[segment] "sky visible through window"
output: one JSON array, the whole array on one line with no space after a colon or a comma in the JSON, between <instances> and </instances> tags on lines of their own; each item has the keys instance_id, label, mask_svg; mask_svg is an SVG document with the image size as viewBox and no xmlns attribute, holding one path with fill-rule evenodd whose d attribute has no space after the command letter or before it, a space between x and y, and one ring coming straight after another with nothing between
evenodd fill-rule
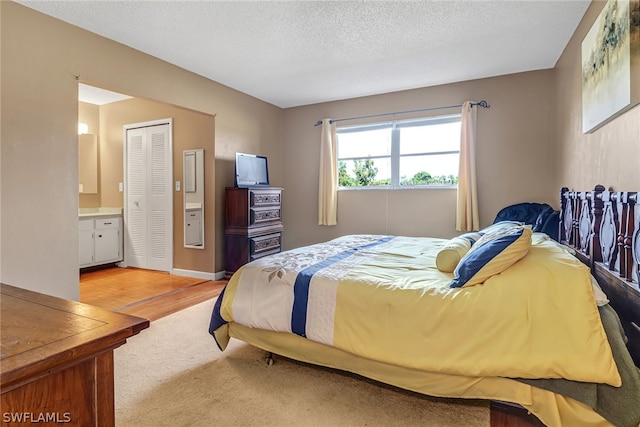
<instances>
[{"instance_id":1,"label":"sky visible through window","mask_svg":"<svg viewBox=\"0 0 640 427\"><path fill-rule=\"evenodd\" d=\"M427 172L433 176L457 176L459 164L460 130L461 126L459 121L445 123L400 127L400 179L406 178L411 179L417 172ZM363 158L381 156L389 156L384 158L373 159L374 165L378 170L377 179L383 180L391 178L391 169L392 131L389 123L389 127L355 132L345 132L339 134L338 159ZM354 176L352 160L347 160L347 170L350 176ZM442 152L444 154L433 154Z\"/></svg>"}]
</instances>

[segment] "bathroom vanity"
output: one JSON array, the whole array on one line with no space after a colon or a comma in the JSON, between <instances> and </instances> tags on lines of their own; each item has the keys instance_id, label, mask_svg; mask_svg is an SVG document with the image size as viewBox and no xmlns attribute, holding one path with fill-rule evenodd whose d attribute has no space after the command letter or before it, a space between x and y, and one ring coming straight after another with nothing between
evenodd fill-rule
<instances>
[{"instance_id":1,"label":"bathroom vanity","mask_svg":"<svg viewBox=\"0 0 640 427\"><path fill-rule=\"evenodd\" d=\"M119 262L123 260L123 220L121 208L81 208L79 211L79 268L89 267L103 264Z\"/></svg>"}]
</instances>

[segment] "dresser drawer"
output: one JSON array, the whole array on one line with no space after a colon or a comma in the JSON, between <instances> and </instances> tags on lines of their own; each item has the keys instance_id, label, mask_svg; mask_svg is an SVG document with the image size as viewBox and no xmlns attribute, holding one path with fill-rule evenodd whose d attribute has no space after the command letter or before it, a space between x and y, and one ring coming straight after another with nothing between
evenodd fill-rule
<instances>
[{"instance_id":1,"label":"dresser drawer","mask_svg":"<svg viewBox=\"0 0 640 427\"><path fill-rule=\"evenodd\" d=\"M120 226L120 218L105 218L101 219L96 219L95 222L95 228L98 229L118 229Z\"/></svg>"},{"instance_id":2,"label":"dresser drawer","mask_svg":"<svg viewBox=\"0 0 640 427\"><path fill-rule=\"evenodd\" d=\"M281 209L279 205L274 207L250 208L250 217L249 226L257 225L265 223L274 222L281 222Z\"/></svg>"},{"instance_id":3,"label":"dresser drawer","mask_svg":"<svg viewBox=\"0 0 640 427\"><path fill-rule=\"evenodd\" d=\"M261 236L251 237L250 240L250 253L253 258L263 254L271 253L275 253L280 251L281 241L281 233L274 233Z\"/></svg>"},{"instance_id":4,"label":"dresser drawer","mask_svg":"<svg viewBox=\"0 0 640 427\"><path fill-rule=\"evenodd\" d=\"M280 206L281 202L281 193L279 190L275 191L271 190L250 190L250 206L253 207L278 206Z\"/></svg>"}]
</instances>

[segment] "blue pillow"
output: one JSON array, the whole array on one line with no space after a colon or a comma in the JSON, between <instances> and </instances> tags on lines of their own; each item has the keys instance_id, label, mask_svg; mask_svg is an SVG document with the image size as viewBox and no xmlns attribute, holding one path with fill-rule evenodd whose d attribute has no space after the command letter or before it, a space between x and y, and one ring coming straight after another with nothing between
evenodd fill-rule
<instances>
[{"instance_id":1,"label":"blue pillow","mask_svg":"<svg viewBox=\"0 0 640 427\"><path fill-rule=\"evenodd\" d=\"M532 230L530 226L514 225L510 227L504 227L492 232L483 235L471 248L459 262L454 272L455 277L450 284L451 288L480 284L492 276L498 274L511 266L527 254L531 245Z\"/></svg>"}]
</instances>

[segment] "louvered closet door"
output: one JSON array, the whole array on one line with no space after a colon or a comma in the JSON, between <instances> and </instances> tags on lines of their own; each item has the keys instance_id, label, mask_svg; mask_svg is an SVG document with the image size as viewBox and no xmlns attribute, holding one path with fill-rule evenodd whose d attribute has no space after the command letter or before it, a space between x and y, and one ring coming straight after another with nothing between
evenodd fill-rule
<instances>
[{"instance_id":1,"label":"louvered closet door","mask_svg":"<svg viewBox=\"0 0 640 427\"><path fill-rule=\"evenodd\" d=\"M127 225L127 243L125 254L128 266L165 271L170 271L172 267L172 208L170 128L170 124L164 124L127 130Z\"/></svg>"}]
</instances>

